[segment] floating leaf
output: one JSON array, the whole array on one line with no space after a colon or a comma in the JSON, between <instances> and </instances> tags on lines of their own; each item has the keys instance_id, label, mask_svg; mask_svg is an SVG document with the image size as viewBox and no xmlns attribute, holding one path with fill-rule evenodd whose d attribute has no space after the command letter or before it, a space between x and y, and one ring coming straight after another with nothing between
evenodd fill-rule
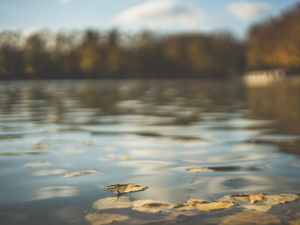
<instances>
[{"instance_id":1,"label":"floating leaf","mask_svg":"<svg viewBox=\"0 0 300 225\"><path fill-rule=\"evenodd\" d=\"M220 201L210 202L200 199L196 199L190 198L192 199L187 200L187 202L182 205L177 205L175 208L179 210L183 210L187 211L190 210L194 210L196 209L202 211L208 212L230 208L237 205L236 203L232 202L224 201Z\"/></svg>"},{"instance_id":2,"label":"floating leaf","mask_svg":"<svg viewBox=\"0 0 300 225\"><path fill-rule=\"evenodd\" d=\"M251 203L254 203L259 202L265 200L265 196L267 195L264 194L239 194L235 195L225 196L225 198L228 198L233 199L239 201L247 201Z\"/></svg>"},{"instance_id":3,"label":"floating leaf","mask_svg":"<svg viewBox=\"0 0 300 225\"><path fill-rule=\"evenodd\" d=\"M166 211L175 207L177 205L163 201L149 200L138 200L133 202L133 208L131 209L138 211L150 213L156 213L164 211Z\"/></svg>"},{"instance_id":4,"label":"floating leaf","mask_svg":"<svg viewBox=\"0 0 300 225\"><path fill-rule=\"evenodd\" d=\"M208 202L200 203L196 205L196 208L202 211L209 212L220 210L226 209L229 208L236 206L236 203L232 202L218 201L214 202Z\"/></svg>"},{"instance_id":5,"label":"floating leaf","mask_svg":"<svg viewBox=\"0 0 300 225\"><path fill-rule=\"evenodd\" d=\"M28 168L39 167L45 167L53 165L49 162L32 162L30 163L26 163L24 166L24 168Z\"/></svg>"},{"instance_id":6,"label":"floating leaf","mask_svg":"<svg viewBox=\"0 0 300 225\"><path fill-rule=\"evenodd\" d=\"M97 209L98 210L108 209L115 208L128 208L132 207L132 201L131 203L128 197L124 197L116 198L108 197L110 198L106 198L100 199L98 200L93 203L93 208Z\"/></svg>"},{"instance_id":7,"label":"floating leaf","mask_svg":"<svg viewBox=\"0 0 300 225\"><path fill-rule=\"evenodd\" d=\"M214 170L209 168L203 167L194 167L190 168L187 168L186 171L194 173L203 173L210 172L214 172Z\"/></svg>"},{"instance_id":8,"label":"floating leaf","mask_svg":"<svg viewBox=\"0 0 300 225\"><path fill-rule=\"evenodd\" d=\"M266 203L272 205L281 204L286 203L293 202L299 199L299 196L295 194L281 194L277 195L271 195L267 196L267 200Z\"/></svg>"},{"instance_id":9,"label":"floating leaf","mask_svg":"<svg viewBox=\"0 0 300 225\"><path fill-rule=\"evenodd\" d=\"M250 204L248 205L243 205L242 207L249 210L253 210L261 212L268 212L272 207L272 205L260 205L254 204Z\"/></svg>"},{"instance_id":10,"label":"floating leaf","mask_svg":"<svg viewBox=\"0 0 300 225\"><path fill-rule=\"evenodd\" d=\"M149 187L141 185L133 184L114 184L106 186L107 190L117 193L119 195L127 193L142 191L148 188Z\"/></svg>"},{"instance_id":11,"label":"floating leaf","mask_svg":"<svg viewBox=\"0 0 300 225\"><path fill-rule=\"evenodd\" d=\"M41 176L54 175L58 175L66 173L66 171L61 169L54 169L52 170L41 170L33 172L33 175L36 176Z\"/></svg>"},{"instance_id":12,"label":"floating leaf","mask_svg":"<svg viewBox=\"0 0 300 225\"><path fill-rule=\"evenodd\" d=\"M106 213L100 214L96 213L93 213L86 215L85 218L91 225L101 225L110 224L114 222L123 221L128 220L129 218L128 216L124 215L116 214Z\"/></svg>"},{"instance_id":13,"label":"floating leaf","mask_svg":"<svg viewBox=\"0 0 300 225\"><path fill-rule=\"evenodd\" d=\"M255 225L259 225L276 224L280 224L281 222L281 220L275 216L270 214L263 213L252 211L246 211L234 215L230 215L223 218L220 224L221 225L250 225L248 224Z\"/></svg>"},{"instance_id":14,"label":"floating leaf","mask_svg":"<svg viewBox=\"0 0 300 225\"><path fill-rule=\"evenodd\" d=\"M95 174L99 171L92 169L90 170L85 170L69 173L67 173L63 176L66 177L77 177L86 175L90 175Z\"/></svg>"}]
</instances>

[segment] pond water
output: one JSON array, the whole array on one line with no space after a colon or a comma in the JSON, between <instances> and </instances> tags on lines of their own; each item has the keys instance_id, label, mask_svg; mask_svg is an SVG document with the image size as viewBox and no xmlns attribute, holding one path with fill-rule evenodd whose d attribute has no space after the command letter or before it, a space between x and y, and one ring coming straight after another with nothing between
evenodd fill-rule
<instances>
[{"instance_id":1,"label":"pond water","mask_svg":"<svg viewBox=\"0 0 300 225\"><path fill-rule=\"evenodd\" d=\"M300 78L290 78L278 82L254 86L245 86L239 81L163 80L127 81L15 81L0 82L0 224L7 225L15 224L46 225L91 224L84 218L87 214L94 213L93 202L99 199L117 196L106 189L106 185L132 183L148 186L145 191L127 194L131 201L142 199L165 201L180 204L191 198L198 198L212 201L229 194L249 194L254 193L277 194L286 193L299 194L300 186ZM103 213L112 213L130 216L129 220L119 221L114 224L220 224L225 216L235 214L243 210L238 207L208 213L202 212L177 217L166 212L156 213L145 213L129 209L104 209ZM283 225L300 217L300 202L295 202L274 206L267 214L277 215ZM210 168L213 172L193 173L186 170L193 167ZM70 173L89 169L92 174L71 177Z\"/></svg>"}]
</instances>

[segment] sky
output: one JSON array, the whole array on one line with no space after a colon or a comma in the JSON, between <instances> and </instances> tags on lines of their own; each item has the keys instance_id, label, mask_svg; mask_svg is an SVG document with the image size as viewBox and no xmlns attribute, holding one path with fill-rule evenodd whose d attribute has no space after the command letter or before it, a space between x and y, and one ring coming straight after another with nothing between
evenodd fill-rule
<instances>
[{"instance_id":1,"label":"sky","mask_svg":"<svg viewBox=\"0 0 300 225\"><path fill-rule=\"evenodd\" d=\"M29 33L41 29L47 29L55 31L66 30L81 30L90 28L102 30L107 30L115 28L125 32L135 32L141 30L151 30L157 32L194 32L229 31L240 37L245 35L250 25L265 19L278 15L283 11L294 6L300 0L0 0L0 30L9 29L21 30L25 33Z\"/></svg>"}]
</instances>

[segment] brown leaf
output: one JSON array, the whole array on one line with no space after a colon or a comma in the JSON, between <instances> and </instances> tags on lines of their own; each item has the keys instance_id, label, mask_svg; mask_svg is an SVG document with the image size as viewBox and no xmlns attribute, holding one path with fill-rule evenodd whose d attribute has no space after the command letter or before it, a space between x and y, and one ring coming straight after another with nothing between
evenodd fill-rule
<instances>
[{"instance_id":1,"label":"brown leaf","mask_svg":"<svg viewBox=\"0 0 300 225\"><path fill-rule=\"evenodd\" d=\"M262 225L273 224L277 224L281 223L281 220L275 216L270 214L263 213L252 211L244 211L246 212L241 212L234 215L230 215L222 218L220 225Z\"/></svg>"},{"instance_id":2,"label":"brown leaf","mask_svg":"<svg viewBox=\"0 0 300 225\"><path fill-rule=\"evenodd\" d=\"M114 184L106 186L107 190L120 194L122 194L134 192L142 191L148 188L148 187L142 185L130 184Z\"/></svg>"},{"instance_id":3,"label":"brown leaf","mask_svg":"<svg viewBox=\"0 0 300 225\"><path fill-rule=\"evenodd\" d=\"M86 215L85 218L91 225L101 225L110 224L114 222L123 221L128 220L129 218L129 217L125 215L115 214L106 213L100 214L96 213L93 213Z\"/></svg>"}]
</instances>

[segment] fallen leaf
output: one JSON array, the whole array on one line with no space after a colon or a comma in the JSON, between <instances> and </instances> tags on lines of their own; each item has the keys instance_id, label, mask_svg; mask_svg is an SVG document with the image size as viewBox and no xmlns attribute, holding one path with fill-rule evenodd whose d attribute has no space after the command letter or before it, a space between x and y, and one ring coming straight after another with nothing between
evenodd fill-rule
<instances>
[{"instance_id":1,"label":"fallen leaf","mask_svg":"<svg viewBox=\"0 0 300 225\"><path fill-rule=\"evenodd\" d=\"M244 211L246 212L241 212L234 215L231 215L223 217L221 223L219 224L224 225L262 225L273 224L277 224L281 223L281 220L275 216L270 214L263 213L252 211Z\"/></svg>"},{"instance_id":2,"label":"fallen leaf","mask_svg":"<svg viewBox=\"0 0 300 225\"><path fill-rule=\"evenodd\" d=\"M247 201L251 203L254 203L259 202L265 200L265 196L267 195L264 194L239 194L235 195L225 196L225 198L228 198L233 199L239 201Z\"/></svg>"},{"instance_id":3,"label":"fallen leaf","mask_svg":"<svg viewBox=\"0 0 300 225\"><path fill-rule=\"evenodd\" d=\"M114 222L123 221L128 220L129 218L128 216L124 215L116 214L106 213L100 214L96 213L93 213L86 215L85 218L91 225L101 225L110 224Z\"/></svg>"},{"instance_id":4,"label":"fallen leaf","mask_svg":"<svg viewBox=\"0 0 300 225\"><path fill-rule=\"evenodd\" d=\"M122 197L118 198L108 197L110 198L106 198L100 199L98 200L93 203L93 208L97 209L98 210L108 209L117 208L128 208L132 207L132 203L129 199L128 197Z\"/></svg>"},{"instance_id":5,"label":"fallen leaf","mask_svg":"<svg viewBox=\"0 0 300 225\"><path fill-rule=\"evenodd\" d=\"M132 184L114 184L106 186L107 190L117 193L119 194L117 195L128 193L142 191L148 188L147 186Z\"/></svg>"},{"instance_id":6,"label":"fallen leaf","mask_svg":"<svg viewBox=\"0 0 300 225\"><path fill-rule=\"evenodd\" d=\"M237 204L233 202L217 201L215 202L208 202L200 203L196 205L196 208L202 211L209 212L230 208L236 206Z\"/></svg>"},{"instance_id":7,"label":"fallen leaf","mask_svg":"<svg viewBox=\"0 0 300 225\"><path fill-rule=\"evenodd\" d=\"M267 199L266 204L273 205L286 203L293 202L299 199L299 196L295 194L280 194L278 195L271 195L267 196Z\"/></svg>"},{"instance_id":8,"label":"fallen leaf","mask_svg":"<svg viewBox=\"0 0 300 225\"><path fill-rule=\"evenodd\" d=\"M95 170L91 169L92 170L85 170L69 173L67 173L63 176L66 177L77 177L86 175L90 175L95 174L99 171Z\"/></svg>"},{"instance_id":9,"label":"fallen leaf","mask_svg":"<svg viewBox=\"0 0 300 225\"><path fill-rule=\"evenodd\" d=\"M26 163L24 166L24 168L28 168L39 167L45 167L53 165L49 162L32 162L30 163Z\"/></svg>"},{"instance_id":10,"label":"fallen leaf","mask_svg":"<svg viewBox=\"0 0 300 225\"><path fill-rule=\"evenodd\" d=\"M41 176L54 175L58 175L66 173L66 171L61 169L54 169L52 170L41 170L33 172L33 175L36 176Z\"/></svg>"},{"instance_id":11,"label":"fallen leaf","mask_svg":"<svg viewBox=\"0 0 300 225\"><path fill-rule=\"evenodd\" d=\"M214 172L214 170L209 168L203 167L194 167L190 168L187 168L186 171L194 173L203 173L210 172Z\"/></svg>"},{"instance_id":12,"label":"fallen leaf","mask_svg":"<svg viewBox=\"0 0 300 225\"><path fill-rule=\"evenodd\" d=\"M163 201L149 200L138 200L133 202L133 208L131 209L138 211L150 213L156 213L164 211L167 211L175 207L177 205Z\"/></svg>"},{"instance_id":13,"label":"fallen leaf","mask_svg":"<svg viewBox=\"0 0 300 225\"><path fill-rule=\"evenodd\" d=\"M261 212L268 212L272 207L272 205L260 205L254 204L250 204L248 205L243 205L242 207L249 210L253 210Z\"/></svg>"}]
</instances>

